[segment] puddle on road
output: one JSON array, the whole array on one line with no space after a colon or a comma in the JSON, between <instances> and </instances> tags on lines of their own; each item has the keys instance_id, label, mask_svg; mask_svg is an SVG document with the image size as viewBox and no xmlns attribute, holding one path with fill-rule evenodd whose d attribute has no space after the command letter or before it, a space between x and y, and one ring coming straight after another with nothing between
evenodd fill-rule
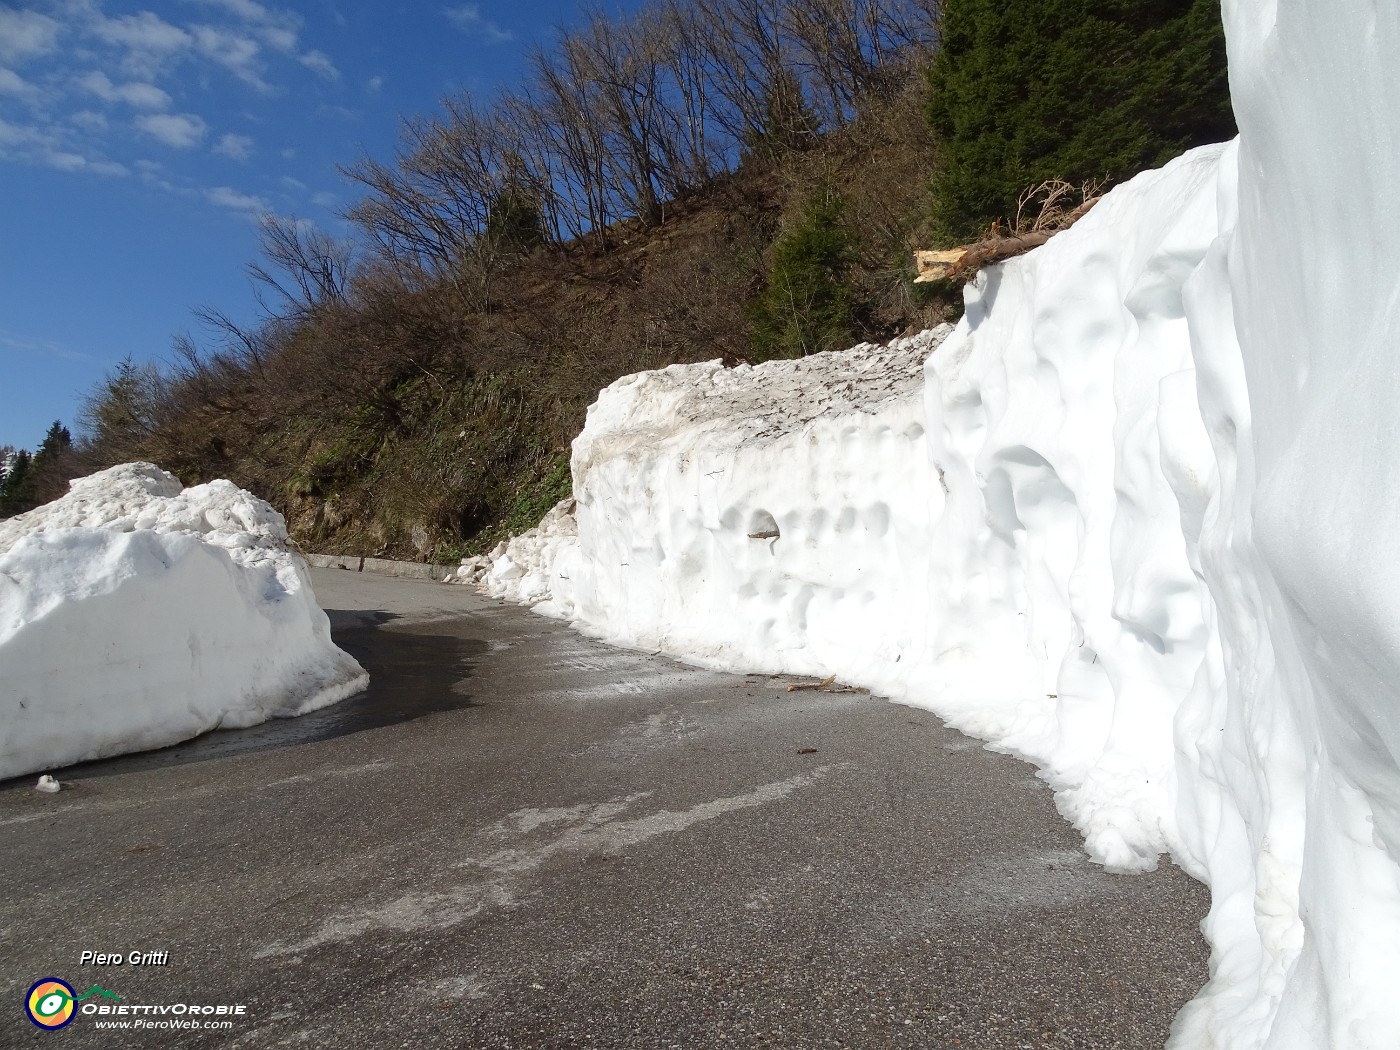
<instances>
[{"instance_id":1,"label":"puddle on road","mask_svg":"<svg viewBox=\"0 0 1400 1050\"><path fill-rule=\"evenodd\" d=\"M244 729L217 730L163 749L98 760L51 771L61 780L76 780L179 765L304 744L409 721L424 716L474 706L467 685L478 657L489 649L486 642L452 632L467 630L469 623L441 621L416 625L416 630L391 626L392 614L360 613L351 620L331 612L332 621L348 624L332 632L335 643L355 657L370 674L369 689L337 704L295 718L278 718Z\"/></svg>"}]
</instances>

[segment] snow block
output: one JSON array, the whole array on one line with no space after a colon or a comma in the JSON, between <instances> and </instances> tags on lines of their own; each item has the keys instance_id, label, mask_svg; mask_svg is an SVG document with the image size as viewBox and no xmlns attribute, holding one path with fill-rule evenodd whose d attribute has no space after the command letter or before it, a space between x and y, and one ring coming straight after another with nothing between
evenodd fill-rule
<instances>
[{"instance_id":1,"label":"snow block","mask_svg":"<svg viewBox=\"0 0 1400 1050\"><path fill-rule=\"evenodd\" d=\"M1095 859L1114 870L1147 870L1164 850L1211 887L1211 980L1173 1026L1172 1046L1248 1050L1392 1047L1400 1026L1400 566L1400 352L1400 77L1400 20L1393 6L1350 2L1225 0L1237 143L1197 150L1113 190L1078 224L1026 256L984 270L966 293L967 315L912 381L898 345L727 372L712 362L624 378L602 392L573 451L576 521L500 547L471 575L608 639L723 667L831 675L934 710L954 724L1038 764Z\"/></svg>"},{"instance_id":2,"label":"snow block","mask_svg":"<svg viewBox=\"0 0 1400 1050\"><path fill-rule=\"evenodd\" d=\"M223 480L184 490L174 477L149 464L126 464L73 482L68 496L0 525L0 778L176 743L216 727L247 727L272 717L300 715L363 690L369 678L356 661L331 643L328 618L316 603L303 561L289 546L282 518L270 506Z\"/></svg>"}]
</instances>

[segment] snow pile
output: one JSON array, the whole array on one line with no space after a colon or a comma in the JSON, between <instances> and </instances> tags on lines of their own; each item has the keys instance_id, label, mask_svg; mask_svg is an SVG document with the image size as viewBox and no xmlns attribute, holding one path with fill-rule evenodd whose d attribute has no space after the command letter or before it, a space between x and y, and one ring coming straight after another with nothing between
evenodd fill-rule
<instances>
[{"instance_id":1,"label":"snow pile","mask_svg":"<svg viewBox=\"0 0 1400 1050\"><path fill-rule=\"evenodd\" d=\"M1400 77L1400 9L1393 5L1294 0L1276 3L1226 4L1233 98L1241 129L1237 163L1222 168L1223 236L1186 287L1201 409L1215 459L1198 556L1211 593L1212 646L1176 725L1181 761L1181 830L1212 885L1214 902L1207 930L1216 950L1210 994L1190 1012L1189 1029L1221 1046L1274 1048L1395 1046L1400 1029L1400 638L1400 473L1400 247L1392 233L1400 219Z\"/></svg>"},{"instance_id":2,"label":"snow pile","mask_svg":"<svg viewBox=\"0 0 1400 1050\"><path fill-rule=\"evenodd\" d=\"M866 667L894 665L919 645L927 629L917 610L926 602L930 535L938 485L926 450L922 363L951 330L947 327L882 347L863 345L848 351L729 370L716 362L671 368L622 379L602 392L574 446L573 465L579 534L578 549L562 562L553 611L578 618L621 644L672 651L709 665L859 675Z\"/></svg>"},{"instance_id":3,"label":"snow pile","mask_svg":"<svg viewBox=\"0 0 1400 1050\"><path fill-rule=\"evenodd\" d=\"M1203 659L1207 638L1202 587L1193 570L1172 480L1191 477L1203 448L1181 286L1215 239L1217 175L1224 146L1189 155L1114 192L1073 229L1031 256L988 270L969 293L967 318L950 337L946 329L895 343L730 371L710 362L625 378L602 392L573 451L578 546L559 548L547 609L622 644L673 652L704 664L840 677L934 709L954 724L1040 764L1095 859L1116 870L1148 869L1175 840L1172 719ZM549 566L539 566L531 579L550 580Z\"/></svg>"},{"instance_id":4,"label":"snow pile","mask_svg":"<svg viewBox=\"0 0 1400 1050\"><path fill-rule=\"evenodd\" d=\"M532 605L549 600L557 574L556 563L560 560L562 548L575 546L577 534L573 499L569 498L562 501L548 512L538 526L502 542L488 554L463 560L455 575L446 581L468 584L493 597L507 597L515 601Z\"/></svg>"},{"instance_id":5,"label":"snow pile","mask_svg":"<svg viewBox=\"0 0 1400 1050\"><path fill-rule=\"evenodd\" d=\"M177 479L147 463L118 466L72 483L66 497L0 524L0 751L0 778L116 754L168 745L217 727L241 727L326 706L363 689L368 678L355 660L332 644L327 618L316 603L303 562L290 546L281 516L268 505L224 480L183 490Z\"/></svg>"},{"instance_id":6,"label":"snow pile","mask_svg":"<svg viewBox=\"0 0 1400 1050\"><path fill-rule=\"evenodd\" d=\"M1212 982L1179 1018L1176 1045L1230 1048L1389 1047L1400 1026L1400 698L1400 472L1400 246L1389 232L1400 225L1400 80L1393 75L1400 17L1374 5L1234 2L1225 6L1240 143L1195 151L1114 191L1075 227L1028 256L986 270L968 291L966 319L917 373L938 337L748 370L697 364L628 378L603 391L573 452L578 539L533 548L531 599L605 637L722 666L832 674L923 706L1039 765L1096 860L1121 871L1150 868L1164 849L1211 885Z\"/></svg>"}]
</instances>

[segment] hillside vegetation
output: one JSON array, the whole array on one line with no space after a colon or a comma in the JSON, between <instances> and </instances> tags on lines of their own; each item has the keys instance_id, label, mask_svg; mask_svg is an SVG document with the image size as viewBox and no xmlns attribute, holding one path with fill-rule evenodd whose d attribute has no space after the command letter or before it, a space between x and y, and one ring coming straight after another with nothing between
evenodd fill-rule
<instances>
[{"instance_id":1,"label":"hillside vegetation","mask_svg":"<svg viewBox=\"0 0 1400 1050\"><path fill-rule=\"evenodd\" d=\"M957 289L911 286L910 254L940 231L983 223L975 205L950 221L947 188L930 193L931 178L958 163L961 129L939 97L975 99L975 58L935 60L940 18L985 17L981 0L924 0L665 0L624 21L596 16L533 56L530 82L489 100L451 98L437 117L406 120L398 156L364 159L345 172L365 193L348 214L360 232L354 244L336 242L295 218L264 217L262 257L250 268L265 292L266 321L250 331L207 309L203 345L181 336L166 365L125 363L89 397L78 455L84 470L135 458L151 459L190 483L225 476L274 503L303 547L444 561L487 548L505 533L527 527L569 489L568 449L598 388L631 371L718 357L732 364L809 353L925 327L957 310ZM1007 154L1008 169L986 177L1013 181L1046 169ZM1131 174L1087 154L1081 170L1109 179ZM1162 20L1199 16L1199 4L1153 5ZM1078 93L1077 80L1051 77L1043 89ZM1201 142L1219 132L1202 121Z\"/></svg>"}]
</instances>

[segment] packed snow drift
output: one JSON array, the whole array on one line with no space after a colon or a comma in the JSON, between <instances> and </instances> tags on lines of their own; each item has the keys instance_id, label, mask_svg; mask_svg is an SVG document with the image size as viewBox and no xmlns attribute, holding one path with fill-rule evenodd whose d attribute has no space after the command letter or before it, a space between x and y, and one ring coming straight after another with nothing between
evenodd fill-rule
<instances>
[{"instance_id":1,"label":"packed snow drift","mask_svg":"<svg viewBox=\"0 0 1400 1050\"><path fill-rule=\"evenodd\" d=\"M73 482L66 497L0 524L0 775L0 779L110 755L170 745L217 727L245 727L273 717L296 715L336 702L364 688L368 677L355 660L331 643L328 619L315 600L304 564L289 544L283 520L269 505L224 480L183 490L177 479L148 463L122 465Z\"/></svg>"},{"instance_id":2,"label":"packed snow drift","mask_svg":"<svg viewBox=\"0 0 1400 1050\"><path fill-rule=\"evenodd\" d=\"M1238 143L1199 149L1114 190L1078 224L1029 255L983 271L966 293L967 314L953 333L750 369L698 364L625 378L602 392L574 449L575 523L562 505L527 542L505 544L467 575L621 644L659 648L710 665L832 675L935 710L954 724L1038 764L1095 859L1118 871L1149 870L1164 850L1211 886L1211 982L1178 1018L1174 1046L1223 1048L1394 1047L1400 1027L1400 550L1400 240L1399 13L1370 4L1226 2Z\"/></svg>"}]
</instances>

